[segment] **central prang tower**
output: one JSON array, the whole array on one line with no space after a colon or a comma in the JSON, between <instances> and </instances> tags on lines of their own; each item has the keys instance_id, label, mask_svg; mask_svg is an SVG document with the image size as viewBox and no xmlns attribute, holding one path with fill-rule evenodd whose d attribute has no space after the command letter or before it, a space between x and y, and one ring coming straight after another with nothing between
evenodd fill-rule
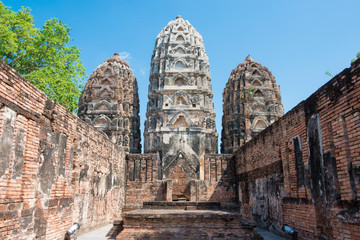
<instances>
[{"instance_id":1,"label":"central prang tower","mask_svg":"<svg viewBox=\"0 0 360 240\"><path fill-rule=\"evenodd\" d=\"M205 50L202 37L189 22L178 16L175 21L170 21L157 36L151 62L151 66L149 90L149 100L147 108L144 137L145 153L158 153L160 160L159 169L163 179L175 179L179 178L196 179L201 178L201 170L205 153L217 153L218 137L215 126L215 114L212 99L213 95L212 91L208 57Z\"/></svg>"}]
</instances>

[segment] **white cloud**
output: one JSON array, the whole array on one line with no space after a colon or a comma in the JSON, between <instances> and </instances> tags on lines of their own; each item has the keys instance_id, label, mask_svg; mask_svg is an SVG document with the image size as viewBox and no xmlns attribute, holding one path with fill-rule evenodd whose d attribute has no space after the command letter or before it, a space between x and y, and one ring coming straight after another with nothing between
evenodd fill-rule
<instances>
[{"instance_id":1,"label":"white cloud","mask_svg":"<svg viewBox=\"0 0 360 240\"><path fill-rule=\"evenodd\" d=\"M142 76L145 76L145 70L144 69L140 69L140 72Z\"/></svg>"},{"instance_id":2,"label":"white cloud","mask_svg":"<svg viewBox=\"0 0 360 240\"><path fill-rule=\"evenodd\" d=\"M129 53L125 51L124 52L120 52L119 55L122 59L126 60L127 59L131 59L131 57L130 53Z\"/></svg>"}]
</instances>

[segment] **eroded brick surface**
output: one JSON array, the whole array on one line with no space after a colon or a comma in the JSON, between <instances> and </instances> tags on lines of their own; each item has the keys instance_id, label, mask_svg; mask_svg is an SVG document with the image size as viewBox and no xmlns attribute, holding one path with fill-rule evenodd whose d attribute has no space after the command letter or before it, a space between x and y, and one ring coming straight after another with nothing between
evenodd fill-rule
<instances>
[{"instance_id":1,"label":"eroded brick surface","mask_svg":"<svg viewBox=\"0 0 360 240\"><path fill-rule=\"evenodd\" d=\"M79 222L82 231L108 223L120 216L124 197L125 175L125 155L122 150L93 128L48 98L12 69L0 61L0 194L0 239L63 239L66 230L75 222Z\"/></svg>"},{"instance_id":2,"label":"eroded brick surface","mask_svg":"<svg viewBox=\"0 0 360 240\"><path fill-rule=\"evenodd\" d=\"M174 178L161 180L161 169L158 165L159 161L156 154L127 154L126 160L127 164L126 199L126 208L140 208L143 202L154 201L172 201L177 196L180 186L186 190L181 192L188 192L187 200L196 201L214 201L219 202L224 205L233 205L238 203L236 185L236 175L235 160L231 154L207 154L204 158L204 179L189 180L185 181L181 177L181 173L182 165L178 166L180 173L174 172ZM175 182L173 179L179 179ZM181 180L182 185L179 184Z\"/></svg>"},{"instance_id":3,"label":"eroded brick surface","mask_svg":"<svg viewBox=\"0 0 360 240\"><path fill-rule=\"evenodd\" d=\"M358 199L360 187L359 174L360 159L359 155L360 143L360 100L360 60L356 60L350 68L344 70L307 99L299 104L280 119L242 147L236 153L236 159L239 187L239 196L241 211L246 218L274 231L281 228L282 224L287 224L298 231L301 239L317 238L326 239L360 239L360 216Z\"/></svg>"}]
</instances>

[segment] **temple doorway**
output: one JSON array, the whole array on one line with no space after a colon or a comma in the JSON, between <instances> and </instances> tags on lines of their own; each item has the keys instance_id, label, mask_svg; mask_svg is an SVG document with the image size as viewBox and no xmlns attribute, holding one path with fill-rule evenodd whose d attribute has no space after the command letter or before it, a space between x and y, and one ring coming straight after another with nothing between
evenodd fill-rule
<instances>
[{"instance_id":1,"label":"temple doorway","mask_svg":"<svg viewBox=\"0 0 360 240\"><path fill-rule=\"evenodd\" d=\"M173 167L171 173L170 177L172 181L173 186L172 191L172 200L175 201L190 201L190 181L192 178L192 176L190 176L185 172L184 167L184 165L185 167L187 162L185 158L178 158L176 166Z\"/></svg>"}]
</instances>

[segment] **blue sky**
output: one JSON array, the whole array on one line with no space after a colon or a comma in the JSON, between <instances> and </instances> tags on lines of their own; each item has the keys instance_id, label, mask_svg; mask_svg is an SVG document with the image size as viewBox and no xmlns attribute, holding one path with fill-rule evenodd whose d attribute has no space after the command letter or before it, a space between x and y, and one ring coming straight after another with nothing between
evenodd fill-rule
<instances>
[{"instance_id":1,"label":"blue sky","mask_svg":"<svg viewBox=\"0 0 360 240\"><path fill-rule=\"evenodd\" d=\"M157 35L166 24L180 15L191 23L203 37L210 64L215 105L217 132L221 134L222 93L231 71L250 54L253 59L268 67L275 77L280 86L285 112L289 111L301 101L305 99L331 78L323 73L328 69L334 76L348 66L360 48L360 0L311 0L296 1L292 0L256 1L252 0L192 1L185 0L177 1L145 1L106 0L102 1L66 0L57 1L41 0L3 0L4 4L16 11L22 6L31 7L36 26L40 28L47 19L58 18L73 28L71 34L74 44L82 49L81 58L89 76L95 68L117 51L126 59L133 70L139 84L141 128L143 132L145 116L151 57Z\"/></svg>"}]
</instances>

